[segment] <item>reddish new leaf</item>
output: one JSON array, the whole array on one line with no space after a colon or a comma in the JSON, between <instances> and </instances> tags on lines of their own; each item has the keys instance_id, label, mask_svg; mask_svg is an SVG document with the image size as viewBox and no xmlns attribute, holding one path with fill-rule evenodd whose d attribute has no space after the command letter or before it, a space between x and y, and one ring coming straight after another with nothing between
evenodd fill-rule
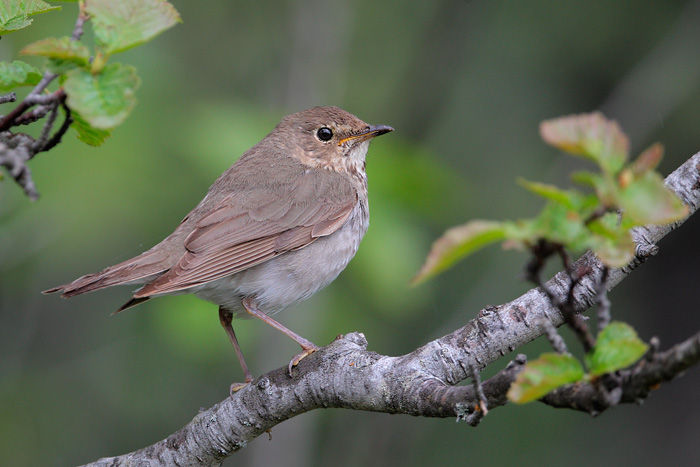
<instances>
[{"instance_id":1,"label":"reddish new leaf","mask_svg":"<svg viewBox=\"0 0 700 467\"><path fill-rule=\"evenodd\" d=\"M629 140L621 130L617 122L606 119L599 111L589 114L578 114L545 121L540 125L540 134L545 142L571 154L583 156L596 162L606 171L612 174L617 173L623 166L627 158L629 149Z\"/></svg>"}]
</instances>

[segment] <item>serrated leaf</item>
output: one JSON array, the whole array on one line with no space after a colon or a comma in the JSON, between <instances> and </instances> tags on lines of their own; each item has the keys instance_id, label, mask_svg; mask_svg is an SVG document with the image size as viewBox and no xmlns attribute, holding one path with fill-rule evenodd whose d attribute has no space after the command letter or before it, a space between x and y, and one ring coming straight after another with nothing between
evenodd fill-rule
<instances>
[{"instance_id":1,"label":"serrated leaf","mask_svg":"<svg viewBox=\"0 0 700 467\"><path fill-rule=\"evenodd\" d=\"M35 85L39 83L42 78L42 73L36 68L22 61L15 60L11 63L7 62L0 62L0 92L5 92L19 86L28 85Z\"/></svg>"},{"instance_id":2,"label":"serrated leaf","mask_svg":"<svg viewBox=\"0 0 700 467\"><path fill-rule=\"evenodd\" d=\"M626 323L613 321L601 331L597 339L596 345L592 352L586 355L585 359L591 375L600 375L613 372L628 367L637 361L646 353L648 346L638 336L635 330Z\"/></svg>"},{"instance_id":3,"label":"serrated leaf","mask_svg":"<svg viewBox=\"0 0 700 467\"><path fill-rule=\"evenodd\" d=\"M113 128L123 122L132 110L135 103L134 93L140 82L133 67L115 63L105 67L101 72L95 75L83 69L75 69L67 72L63 86L67 96L67 102L68 107L80 114L89 124L97 129L107 130Z\"/></svg>"},{"instance_id":4,"label":"serrated leaf","mask_svg":"<svg viewBox=\"0 0 700 467\"><path fill-rule=\"evenodd\" d=\"M448 229L434 244L421 269L412 280L412 284L418 284L443 271L460 259L487 245L505 239L504 223L481 220L475 220L466 224Z\"/></svg>"},{"instance_id":5,"label":"serrated leaf","mask_svg":"<svg viewBox=\"0 0 700 467\"><path fill-rule=\"evenodd\" d=\"M178 13L172 5L164 0L90 0L86 5L86 11L90 14L97 43L107 55L123 51L141 44L151 39L181 21Z\"/></svg>"},{"instance_id":6,"label":"serrated leaf","mask_svg":"<svg viewBox=\"0 0 700 467\"><path fill-rule=\"evenodd\" d=\"M688 207L684 205L676 195L665 186L662 178L658 173L650 171L631 182L619 192L619 204L624 216L636 225L669 223L681 219L687 215Z\"/></svg>"},{"instance_id":7,"label":"serrated leaf","mask_svg":"<svg viewBox=\"0 0 700 467\"><path fill-rule=\"evenodd\" d=\"M87 47L76 41L71 40L68 36L60 38L48 38L35 42L24 47L20 52L22 54L48 57L54 59L76 63L81 66L87 66L89 63L90 53Z\"/></svg>"},{"instance_id":8,"label":"serrated leaf","mask_svg":"<svg viewBox=\"0 0 700 467\"><path fill-rule=\"evenodd\" d=\"M536 360L527 363L525 367L517 376L507 394L508 399L515 403L521 404L537 400L560 386L582 380L584 376L584 371L580 362L570 354L544 353Z\"/></svg>"},{"instance_id":9,"label":"serrated leaf","mask_svg":"<svg viewBox=\"0 0 700 467\"><path fill-rule=\"evenodd\" d=\"M583 156L594 161L605 171L611 174L616 174L623 166L628 157L629 141L627 137L621 130L617 122L606 119L600 112L595 113L574 115L543 121L540 126L540 134L545 142L571 154Z\"/></svg>"},{"instance_id":10,"label":"serrated leaf","mask_svg":"<svg viewBox=\"0 0 700 467\"><path fill-rule=\"evenodd\" d=\"M77 136L79 140L91 146L97 147L102 145L107 138L111 136L111 130L98 129L93 127L78 114L76 112L72 112L73 122L70 126L75 129L78 134Z\"/></svg>"},{"instance_id":11,"label":"serrated leaf","mask_svg":"<svg viewBox=\"0 0 700 467\"><path fill-rule=\"evenodd\" d=\"M53 10L60 10L60 6L52 6L40 0L0 0L0 35L5 35L32 24L32 20L28 18L29 16Z\"/></svg>"}]
</instances>

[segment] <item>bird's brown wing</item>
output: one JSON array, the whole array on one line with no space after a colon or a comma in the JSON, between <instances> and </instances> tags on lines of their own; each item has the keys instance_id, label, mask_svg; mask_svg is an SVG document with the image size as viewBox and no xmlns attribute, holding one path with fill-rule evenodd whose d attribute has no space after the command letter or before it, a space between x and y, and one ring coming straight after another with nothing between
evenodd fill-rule
<instances>
[{"instance_id":1,"label":"bird's brown wing","mask_svg":"<svg viewBox=\"0 0 700 467\"><path fill-rule=\"evenodd\" d=\"M271 259L282 253L304 247L320 237L329 235L337 230L347 221L357 203L357 192L348 180L332 172L305 170L302 175L270 187L234 192L219 203L217 207L198 221L194 229L185 242L186 251L174 267L137 292L133 297L137 299L159 294L179 291L207 283L241 271Z\"/></svg>"}]
</instances>

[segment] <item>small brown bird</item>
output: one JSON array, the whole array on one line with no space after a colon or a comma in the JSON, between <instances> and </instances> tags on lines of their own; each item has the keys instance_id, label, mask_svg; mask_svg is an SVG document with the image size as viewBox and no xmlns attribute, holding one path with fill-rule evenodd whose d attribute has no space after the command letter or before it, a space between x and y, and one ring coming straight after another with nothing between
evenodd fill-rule
<instances>
[{"instance_id":1,"label":"small brown bird","mask_svg":"<svg viewBox=\"0 0 700 467\"><path fill-rule=\"evenodd\" d=\"M232 326L232 317L257 317L295 340L304 350L289 363L289 370L318 347L275 321L270 316L299 301L307 298L334 280L354 256L367 229L369 218L365 160L369 142L374 137L394 130L388 126L367 124L350 113L335 107L317 107L284 117L274 130L248 151L215 181L204 198L184 219L176 230L156 246L136 257L44 292L61 292L64 298L115 285L144 284L118 312L158 296L190 293L218 305L220 321L231 341L244 372L246 384L254 380L245 362ZM242 386L234 383L232 391Z\"/></svg>"}]
</instances>

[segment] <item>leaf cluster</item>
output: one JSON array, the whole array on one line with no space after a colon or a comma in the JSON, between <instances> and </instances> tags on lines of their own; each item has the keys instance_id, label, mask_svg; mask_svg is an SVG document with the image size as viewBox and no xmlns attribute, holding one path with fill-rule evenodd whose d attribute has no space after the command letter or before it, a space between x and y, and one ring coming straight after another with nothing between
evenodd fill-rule
<instances>
[{"instance_id":1,"label":"leaf cluster","mask_svg":"<svg viewBox=\"0 0 700 467\"><path fill-rule=\"evenodd\" d=\"M553 185L520 179L521 186L546 200L543 209L533 218L514 221L497 221L475 220L448 230L435 243L422 268L413 280L414 284L422 282L446 269L473 252L496 241L504 241L504 246L529 250L541 240L574 251L593 250L608 267L622 267L632 260L636 248L630 230L638 225L671 223L687 215L687 207L664 185L661 175L655 171L663 155L663 147L657 143L641 153L635 160L629 162L629 141L616 123L597 113L575 115L544 121L540 127L540 134L545 142L569 154L592 161L599 170L595 171L584 170L572 174L572 181L581 188L563 189Z\"/></svg>"},{"instance_id":2,"label":"leaf cluster","mask_svg":"<svg viewBox=\"0 0 700 467\"><path fill-rule=\"evenodd\" d=\"M587 372L581 362L569 353L544 353L538 359L528 362L523 371L519 373L509 390L507 395L510 400L516 403L525 403L534 401L544 396L553 390L564 385L581 381L592 382L603 375L625 368L639 360L648 350L648 346L637 335L636 331L626 323L618 322L612 322L599 333L594 349L585 355L584 360Z\"/></svg>"},{"instance_id":3,"label":"leaf cluster","mask_svg":"<svg viewBox=\"0 0 700 467\"><path fill-rule=\"evenodd\" d=\"M50 5L41 0L28 0L24 1L10 0L0 0L0 36L5 35L28 26L34 21L28 17L53 10L59 10L60 7Z\"/></svg>"},{"instance_id":4,"label":"leaf cluster","mask_svg":"<svg viewBox=\"0 0 700 467\"><path fill-rule=\"evenodd\" d=\"M164 0L79 0L80 18L91 26L95 37L93 50L76 37L49 37L28 45L21 50L21 54L46 57L46 71L59 76L59 81L66 95L66 105L74 118L72 127L77 130L79 139L93 146L102 144L113 128L122 123L131 112L135 104L135 92L140 82L134 67L117 62L109 63L110 58L115 54L143 44L180 21L179 15L172 5ZM0 0L0 34L14 31L31 24L30 15L61 8L51 6L40 0ZM8 91L18 86L35 85L42 79L42 73L36 68L22 61L0 62L0 91Z\"/></svg>"}]
</instances>

